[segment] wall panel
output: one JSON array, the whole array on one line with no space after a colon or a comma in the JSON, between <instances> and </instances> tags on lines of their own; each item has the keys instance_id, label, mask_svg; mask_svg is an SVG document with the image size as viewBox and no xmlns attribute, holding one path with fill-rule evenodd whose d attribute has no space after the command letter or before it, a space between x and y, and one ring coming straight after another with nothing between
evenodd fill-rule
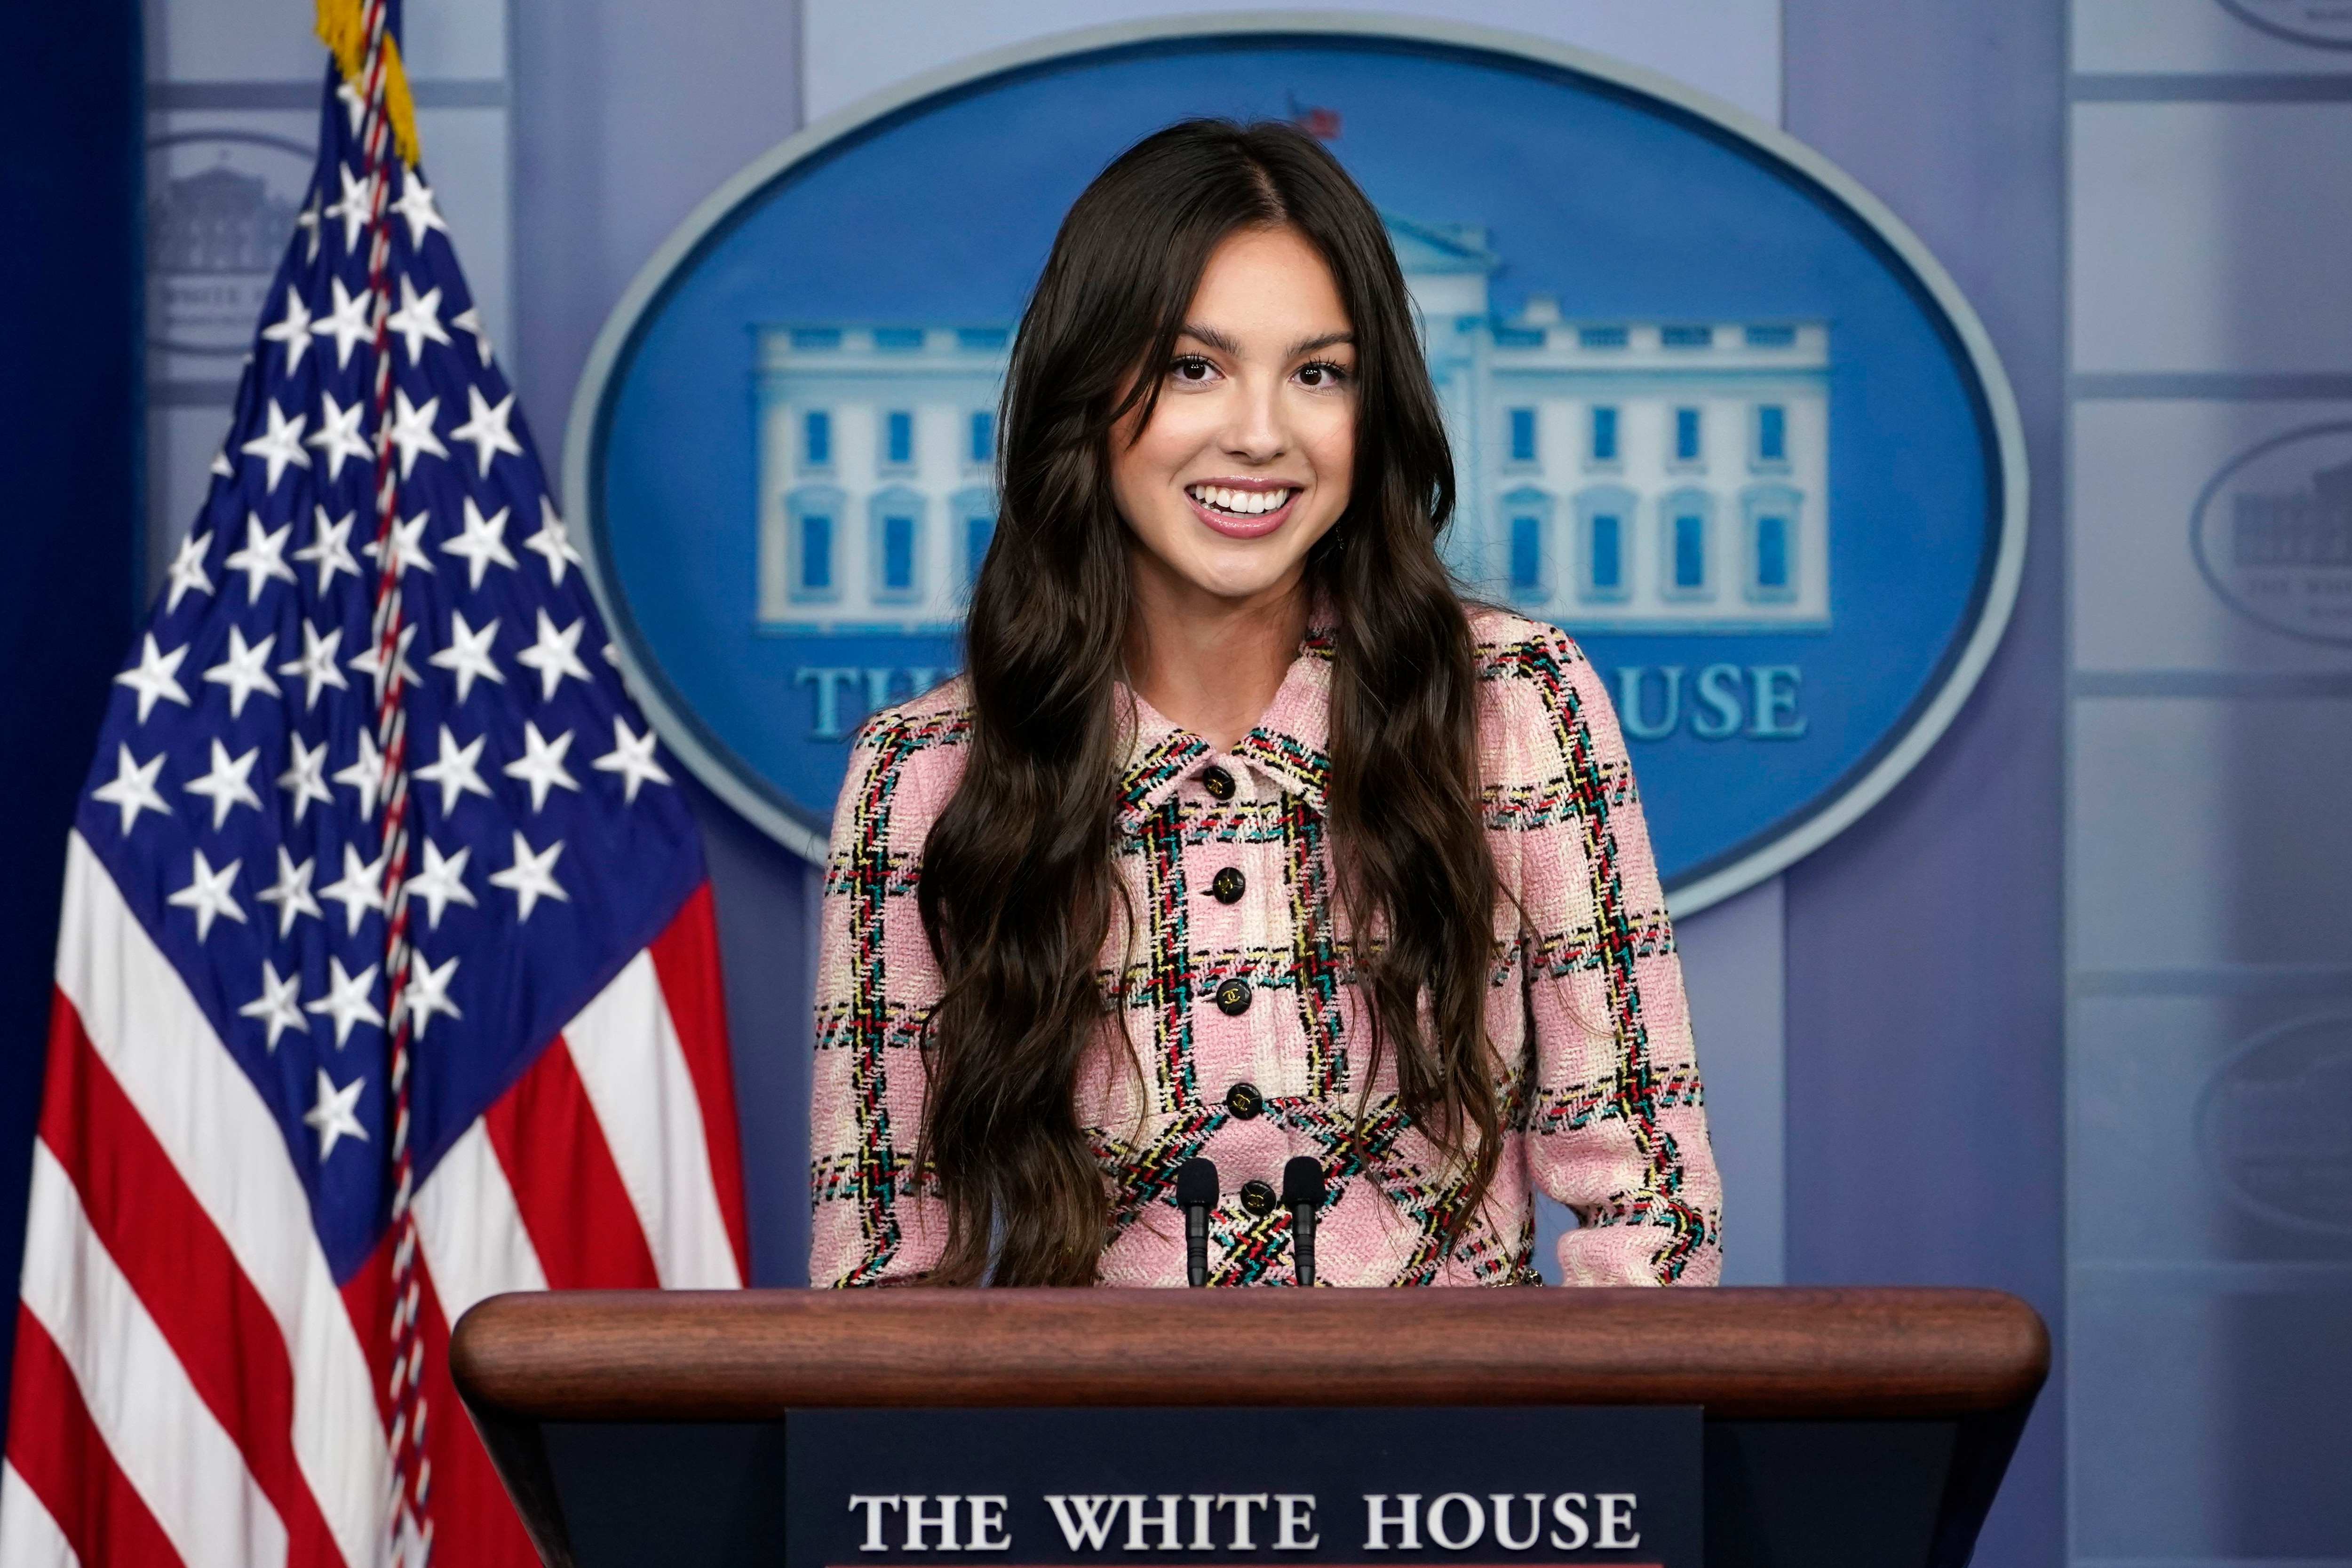
<instances>
[{"instance_id":1,"label":"wall panel","mask_svg":"<svg viewBox=\"0 0 2352 1568\"><path fill-rule=\"evenodd\" d=\"M2352 1394L2352 832L2342 810L2352 758L2352 503L2335 476L2351 447L2352 403L2352 304L2341 267L2352 233L2340 195L2352 160L2352 64L2342 6L2292 0L2074 0L2071 269L2073 409L2069 1113L2072 1554L2084 1565L2352 1562L2352 1494L2341 1483Z\"/></svg>"},{"instance_id":2,"label":"wall panel","mask_svg":"<svg viewBox=\"0 0 2352 1568\"><path fill-rule=\"evenodd\" d=\"M2079 971L2328 966L2352 968L2352 920L2340 918L2345 888L2352 887L2352 817L2345 813L2345 779L2352 775L2352 734L2341 698L2078 697L2071 800L2075 877L2072 912L2074 964Z\"/></svg>"},{"instance_id":3,"label":"wall panel","mask_svg":"<svg viewBox=\"0 0 2352 1568\"><path fill-rule=\"evenodd\" d=\"M2016 392L2033 486L2025 571L2008 632L1975 692L1937 748L1871 813L1788 873L1789 1263L1791 1282L1970 1282L2018 1291L2053 1321L2060 1365L2070 1352L2063 1315L2062 927L2063 649L2063 504L2065 36L2062 11L2046 0L1889 5L1882 0L1785 0L1786 127L1861 180L1935 251L1982 319ZM2054 1386L2040 1402L1978 1546L1978 1563L2042 1568L2063 1561L2063 1401Z\"/></svg>"},{"instance_id":4,"label":"wall panel","mask_svg":"<svg viewBox=\"0 0 2352 1568\"><path fill-rule=\"evenodd\" d=\"M2352 114L2343 103L2109 102L2080 102L2074 115L2072 345L2074 372L2338 372L2352 361L2352 292L2342 286L2342 172L2352 164ZM2210 90L2193 81L2167 90Z\"/></svg>"}]
</instances>

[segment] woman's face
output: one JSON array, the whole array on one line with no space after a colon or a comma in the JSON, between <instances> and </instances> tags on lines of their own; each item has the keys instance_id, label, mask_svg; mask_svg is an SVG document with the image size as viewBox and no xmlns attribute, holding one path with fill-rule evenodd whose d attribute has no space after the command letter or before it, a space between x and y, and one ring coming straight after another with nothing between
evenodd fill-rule
<instances>
[{"instance_id":1,"label":"woman's face","mask_svg":"<svg viewBox=\"0 0 2352 1568\"><path fill-rule=\"evenodd\" d=\"M1227 237L1210 256L1174 346L1150 422L1135 438L1132 418L1112 435L1114 494L1133 538L1135 568L1166 589L1241 601L1295 586L1309 549L1342 515L1350 496L1357 408L1356 354L1349 320L1328 267L1307 240L1287 228L1242 230Z\"/></svg>"}]
</instances>

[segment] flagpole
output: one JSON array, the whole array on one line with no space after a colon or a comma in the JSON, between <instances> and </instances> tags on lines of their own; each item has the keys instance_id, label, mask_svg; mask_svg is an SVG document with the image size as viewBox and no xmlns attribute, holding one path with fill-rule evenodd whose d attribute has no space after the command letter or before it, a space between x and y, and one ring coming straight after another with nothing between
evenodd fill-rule
<instances>
[{"instance_id":1,"label":"flagpole","mask_svg":"<svg viewBox=\"0 0 2352 1568\"><path fill-rule=\"evenodd\" d=\"M395 1497L388 1524L392 1560L399 1562L404 1534L413 1545L412 1568L425 1568L431 1556L433 1525L428 1508L431 1467L423 1448L427 1411L421 1383L424 1350L419 1322L418 1240L414 1213L414 1168L411 1147L410 1020L404 1002L412 953L407 926L408 792L404 676L401 656L403 560L394 547L399 481L391 450L390 232L384 218L393 171L393 142L386 103L388 0L366 0L363 84L365 176L371 190L368 287L372 297L375 373L373 395L377 579L372 627L381 686L374 724L383 773L382 828L385 870L382 890L387 913L384 965L393 1091L390 1367L391 1443Z\"/></svg>"}]
</instances>

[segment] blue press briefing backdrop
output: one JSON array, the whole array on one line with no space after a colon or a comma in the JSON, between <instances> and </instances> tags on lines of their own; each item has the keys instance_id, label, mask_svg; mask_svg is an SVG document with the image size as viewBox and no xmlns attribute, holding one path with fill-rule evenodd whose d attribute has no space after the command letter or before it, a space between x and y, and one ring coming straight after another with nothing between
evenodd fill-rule
<instances>
[{"instance_id":1,"label":"blue press briefing backdrop","mask_svg":"<svg viewBox=\"0 0 2352 1568\"><path fill-rule=\"evenodd\" d=\"M794 848L819 852L856 721L953 671L962 599L993 524L992 410L1012 329L1068 204L1113 155L1150 131L1191 114L1294 118L1323 136L1382 212L1416 302L1454 447L1464 501L1445 549L1473 591L1570 629L1608 675L1633 744L1662 865L1686 909L1779 868L1774 852L1888 785L1962 694L2008 609L2000 567L2021 534L1999 371L1931 260L1774 134L1585 61L1538 57L1402 22L1399 33L1162 32L1017 60L808 132L730 189L681 233L616 316L575 407L572 496L642 695L709 781Z\"/></svg>"}]
</instances>

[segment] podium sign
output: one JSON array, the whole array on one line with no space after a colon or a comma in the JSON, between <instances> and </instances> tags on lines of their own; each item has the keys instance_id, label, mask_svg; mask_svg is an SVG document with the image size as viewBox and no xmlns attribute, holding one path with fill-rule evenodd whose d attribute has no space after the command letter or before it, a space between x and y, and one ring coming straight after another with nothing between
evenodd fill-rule
<instances>
[{"instance_id":1,"label":"podium sign","mask_svg":"<svg viewBox=\"0 0 2352 1568\"><path fill-rule=\"evenodd\" d=\"M1702 1413L1696 1406L1460 1408L975 1408L795 1410L785 1418L785 1568L889 1568L896 1564L1144 1564L1157 1561L1264 1565L1602 1563L1699 1568L1702 1545Z\"/></svg>"}]
</instances>

